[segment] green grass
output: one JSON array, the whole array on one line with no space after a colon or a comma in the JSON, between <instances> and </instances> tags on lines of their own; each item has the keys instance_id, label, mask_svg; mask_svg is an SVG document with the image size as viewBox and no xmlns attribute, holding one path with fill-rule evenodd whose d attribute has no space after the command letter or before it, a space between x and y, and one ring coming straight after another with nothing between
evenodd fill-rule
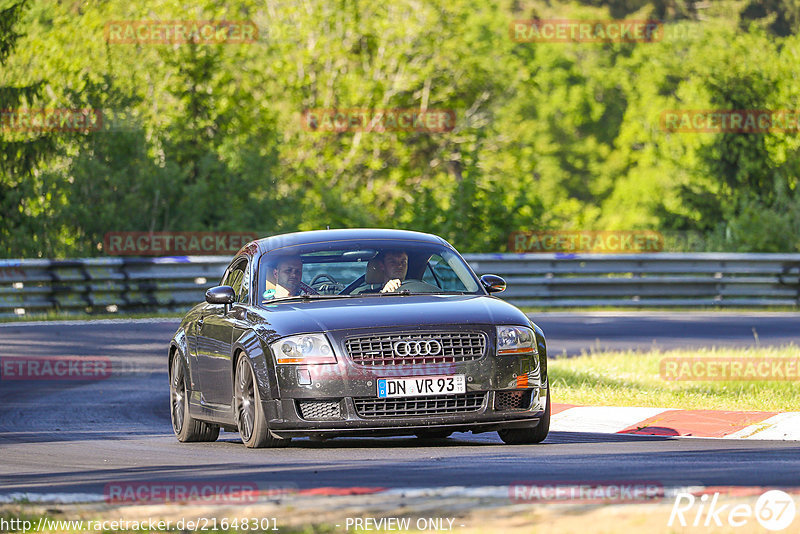
<instances>
[{"instance_id":1,"label":"green grass","mask_svg":"<svg viewBox=\"0 0 800 534\"><path fill-rule=\"evenodd\" d=\"M597 312L638 312L642 314L664 312L717 312L740 313L775 312L800 312L800 307L792 306L735 307L707 306L684 307L658 306L647 307L638 306L592 306L570 307L566 306L562 307L533 307L519 306L517 307L525 313L570 312L576 313Z\"/></svg>"},{"instance_id":2,"label":"green grass","mask_svg":"<svg viewBox=\"0 0 800 534\"><path fill-rule=\"evenodd\" d=\"M791 344L779 347L727 348L638 352L632 351L593 353L570 358L551 358L548 365L553 402L582 405L663 407L669 408L768 411L800 411L800 399L797 380L725 381L679 381L663 379L660 374L660 361L664 358L789 358L797 360L800 356L800 346Z\"/></svg>"}]
</instances>

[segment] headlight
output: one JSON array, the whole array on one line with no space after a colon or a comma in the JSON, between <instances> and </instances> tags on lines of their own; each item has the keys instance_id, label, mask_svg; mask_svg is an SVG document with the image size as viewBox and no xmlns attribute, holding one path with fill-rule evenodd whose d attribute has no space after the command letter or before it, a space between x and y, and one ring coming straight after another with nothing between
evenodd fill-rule
<instances>
[{"instance_id":1,"label":"headlight","mask_svg":"<svg viewBox=\"0 0 800 534\"><path fill-rule=\"evenodd\" d=\"M497 326L497 355L516 354L537 353L536 337L533 330L527 327L515 326Z\"/></svg>"},{"instance_id":2,"label":"headlight","mask_svg":"<svg viewBox=\"0 0 800 534\"><path fill-rule=\"evenodd\" d=\"M336 359L332 348L324 334L301 334L303 335L290 336L273 343L270 346L277 364L329 364L336 363Z\"/></svg>"}]
</instances>

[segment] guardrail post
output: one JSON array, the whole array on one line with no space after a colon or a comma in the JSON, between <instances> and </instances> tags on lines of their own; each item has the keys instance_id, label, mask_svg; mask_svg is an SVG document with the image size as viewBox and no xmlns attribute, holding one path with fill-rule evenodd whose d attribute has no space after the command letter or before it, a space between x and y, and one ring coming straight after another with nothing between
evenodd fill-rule
<instances>
[{"instance_id":1,"label":"guardrail post","mask_svg":"<svg viewBox=\"0 0 800 534\"><path fill-rule=\"evenodd\" d=\"M779 275L779 280L780 284L796 288L797 291L795 301L795 305L800 306L800 262L795 263L785 263L781 272ZM790 281L787 282L786 277L791 276L793 271L795 276L794 283Z\"/></svg>"}]
</instances>

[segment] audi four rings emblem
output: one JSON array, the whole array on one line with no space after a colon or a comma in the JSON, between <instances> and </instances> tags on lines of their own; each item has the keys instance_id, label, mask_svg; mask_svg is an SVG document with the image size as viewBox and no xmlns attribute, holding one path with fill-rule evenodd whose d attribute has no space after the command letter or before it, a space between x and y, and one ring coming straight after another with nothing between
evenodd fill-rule
<instances>
[{"instance_id":1,"label":"audi four rings emblem","mask_svg":"<svg viewBox=\"0 0 800 534\"><path fill-rule=\"evenodd\" d=\"M419 341L399 341L394 344L394 350L395 354L402 357L407 356L417 356L436 355L442 352L442 346L440 342L436 340L421 340Z\"/></svg>"}]
</instances>

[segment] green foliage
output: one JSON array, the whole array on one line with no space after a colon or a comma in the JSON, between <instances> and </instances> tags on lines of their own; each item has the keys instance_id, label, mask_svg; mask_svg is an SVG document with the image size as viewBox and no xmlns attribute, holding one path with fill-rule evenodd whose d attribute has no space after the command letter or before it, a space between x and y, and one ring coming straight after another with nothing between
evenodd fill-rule
<instances>
[{"instance_id":1,"label":"green foliage","mask_svg":"<svg viewBox=\"0 0 800 534\"><path fill-rule=\"evenodd\" d=\"M32 254L31 243L38 241L39 229L31 218L49 208L46 201L41 198L41 183L35 176L36 167L42 159L55 153L57 149L55 137L51 134L39 134L22 131L0 125L0 215L0 255L7 256ZM26 0L0 5L0 66L4 71L10 56L23 36L19 27L27 5ZM43 83L37 80L27 83L15 83L5 77L0 77L0 113L10 109L31 108L40 102Z\"/></svg>"},{"instance_id":2,"label":"green foliage","mask_svg":"<svg viewBox=\"0 0 800 534\"><path fill-rule=\"evenodd\" d=\"M584 0L569 2L493 0L479 3L449 0L383 2L324 0L208 0L187 4L171 0L152 1L147 8L120 0L88 2L0 2L0 110L30 106L102 110L104 121L100 131L27 134L0 129L0 253L6 257L98 255L106 231L256 231L264 235L326 227L401 227L440 234L463 251L501 251L512 231L531 229L661 229L678 250L800 251L800 141L797 134L669 133L659 125L662 111L674 109L796 109L800 88L798 72L800 0L698 2L691 0ZM651 43L517 43L509 37L509 22L536 17L596 20L610 17L665 20L664 38ZM260 29L257 42L238 44L124 44L106 41L106 24L125 20L250 20ZM452 132L323 132L303 127L304 109L394 108L454 110L458 119Z\"/></svg>"}]
</instances>

